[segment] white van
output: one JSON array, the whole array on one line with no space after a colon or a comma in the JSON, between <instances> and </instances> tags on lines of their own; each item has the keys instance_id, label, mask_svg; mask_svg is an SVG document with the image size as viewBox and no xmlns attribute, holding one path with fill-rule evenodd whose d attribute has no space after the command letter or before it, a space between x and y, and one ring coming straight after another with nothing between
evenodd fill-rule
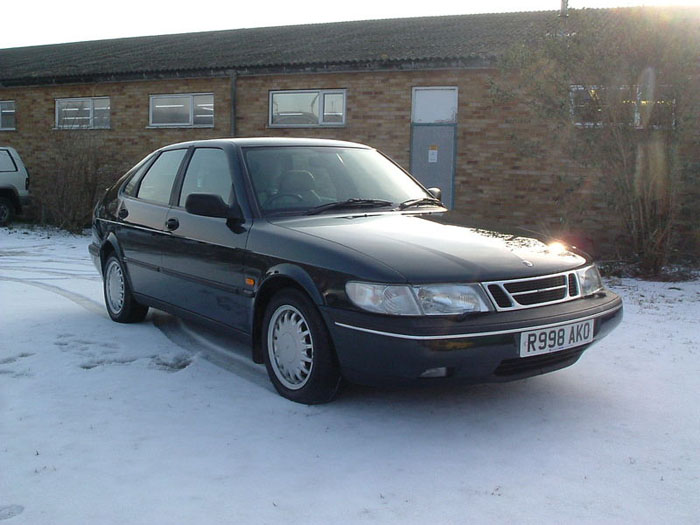
<instances>
[{"instance_id":1,"label":"white van","mask_svg":"<svg viewBox=\"0 0 700 525\"><path fill-rule=\"evenodd\" d=\"M8 224L16 214L22 213L22 207L27 205L30 199L29 190L29 175L17 151L13 147L0 146L0 226Z\"/></svg>"}]
</instances>

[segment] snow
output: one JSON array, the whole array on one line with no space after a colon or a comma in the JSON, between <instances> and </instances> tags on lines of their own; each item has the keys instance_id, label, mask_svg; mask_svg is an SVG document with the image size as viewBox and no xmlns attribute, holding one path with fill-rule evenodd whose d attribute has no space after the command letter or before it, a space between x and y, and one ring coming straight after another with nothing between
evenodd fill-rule
<instances>
[{"instance_id":1,"label":"snow","mask_svg":"<svg viewBox=\"0 0 700 525\"><path fill-rule=\"evenodd\" d=\"M700 344L700 282L660 283L623 279L607 283L625 299L625 320L613 334L587 351L575 366L550 374L508 384L385 390L350 385L334 403L310 407L292 403L275 394L262 367L247 360L249 350L221 335L155 311L142 324L122 325L109 321L102 303L101 281L87 253L89 238L44 229L0 228L0 521L16 524L326 523L697 523L700 515Z\"/></svg>"}]
</instances>

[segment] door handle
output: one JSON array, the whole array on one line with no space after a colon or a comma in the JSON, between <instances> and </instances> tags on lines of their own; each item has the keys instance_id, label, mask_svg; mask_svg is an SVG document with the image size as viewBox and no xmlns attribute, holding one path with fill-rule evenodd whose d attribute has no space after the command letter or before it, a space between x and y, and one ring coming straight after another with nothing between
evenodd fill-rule
<instances>
[{"instance_id":1,"label":"door handle","mask_svg":"<svg viewBox=\"0 0 700 525\"><path fill-rule=\"evenodd\" d=\"M171 230L176 230L179 226L179 222L177 218L172 217L167 220L165 224L167 229L173 231Z\"/></svg>"},{"instance_id":2,"label":"door handle","mask_svg":"<svg viewBox=\"0 0 700 525\"><path fill-rule=\"evenodd\" d=\"M121 208L118 213L118 217L121 219L125 219L129 214L128 210L125 208Z\"/></svg>"}]
</instances>

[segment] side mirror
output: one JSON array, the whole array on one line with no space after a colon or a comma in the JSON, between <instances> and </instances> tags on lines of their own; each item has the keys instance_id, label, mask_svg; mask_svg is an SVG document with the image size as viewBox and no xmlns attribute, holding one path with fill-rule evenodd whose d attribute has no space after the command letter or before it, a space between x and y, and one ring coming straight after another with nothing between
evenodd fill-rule
<instances>
[{"instance_id":1,"label":"side mirror","mask_svg":"<svg viewBox=\"0 0 700 525\"><path fill-rule=\"evenodd\" d=\"M442 192L440 188L436 187L430 187L432 188L428 188L428 192L434 197L439 200L443 200L441 199L442 195Z\"/></svg>"},{"instance_id":2,"label":"side mirror","mask_svg":"<svg viewBox=\"0 0 700 525\"><path fill-rule=\"evenodd\" d=\"M223 200L220 195L199 193L188 194L185 205L186 211L191 214L208 217L220 218L224 218L233 223L241 223L244 219L242 211L239 205L235 203L229 207Z\"/></svg>"}]
</instances>

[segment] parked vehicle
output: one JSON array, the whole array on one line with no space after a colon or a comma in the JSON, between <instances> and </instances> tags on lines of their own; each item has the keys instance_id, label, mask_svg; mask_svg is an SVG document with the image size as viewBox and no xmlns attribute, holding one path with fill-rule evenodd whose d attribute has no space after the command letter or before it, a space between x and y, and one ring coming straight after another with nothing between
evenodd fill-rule
<instances>
[{"instance_id":1,"label":"parked vehicle","mask_svg":"<svg viewBox=\"0 0 700 525\"><path fill-rule=\"evenodd\" d=\"M30 200L29 187L29 175L18 153L14 148L6 146L0 146L0 226L5 225L11 222L15 215L22 213L22 207L28 205Z\"/></svg>"},{"instance_id":2,"label":"parked vehicle","mask_svg":"<svg viewBox=\"0 0 700 525\"><path fill-rule=\"evenodd\" d=\"M281 395L301 403L322 403L334 398L342 379L369 384L442 381L452 378L470 381L506 381L540 374L572 365L589 345L607 335L622 319L621 298L603 287L598 271L588 256L571 248L516 235L464 226L466 218L444 208L438 188L426 189L402 168L374 149L360 144L325 140L265 138L197 141L167 146L146 157L110 188L95 208L90 254L103 277L105 302L111 318L119 322L143 321L149 307L227 327L250 342L254 361L265 363L271 381Z\"/></svg>"}]
</instances>

